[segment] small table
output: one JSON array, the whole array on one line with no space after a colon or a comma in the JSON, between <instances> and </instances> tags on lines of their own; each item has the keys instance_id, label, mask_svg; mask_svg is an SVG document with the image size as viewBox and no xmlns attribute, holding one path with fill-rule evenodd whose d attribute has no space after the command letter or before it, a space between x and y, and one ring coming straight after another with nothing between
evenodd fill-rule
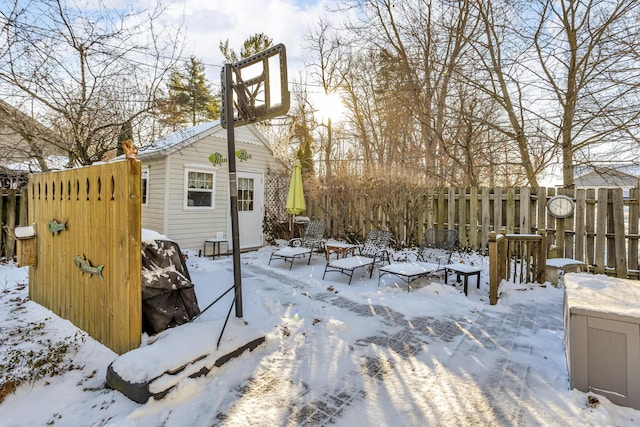
<instances>
[{"instance_id":1,"label":"small table","mask_svg":"<svg viewBox=\"0 0 640 427\"><path fill-rule=\"evenodd\" d=\"M205 240L203 251L203 256L207 258L206 251L207 245L210 244L213 246L213 252L211 256L214 260L217 254L219 256L221 255L220 250L220 244L223 243L227 243L227 240L222 238L213 238Z\"/></svg>"},{"instance_id":2,"label":"small table","mask_svg":"<svg viewBox=\"0 0 640 427\"><path fill-rule=\"evenodd\" d=\"M448 264L444 266L445 270L445 284L449 283L448 282L448 273L456 273L456 279L459 283L460 279L460 275L464 277L464 292L467 297L468 295L468 276L477 276L477 288L480 288L480 277L481 269L467 264Z\"/></svg>"},{"instance_id":3,"label":"small table","mask_svg":"<svg viewBox=\"0 0 640 427\"><path fill-rule=\"evenodd\" d=\"M342 256L344 259L348 254L355 255L355 250L360 246L356 245L342 242L325 242L326 256L327 262L329 262L331 251L337 254L338 260Z\"/></svg>"}]
</instances>

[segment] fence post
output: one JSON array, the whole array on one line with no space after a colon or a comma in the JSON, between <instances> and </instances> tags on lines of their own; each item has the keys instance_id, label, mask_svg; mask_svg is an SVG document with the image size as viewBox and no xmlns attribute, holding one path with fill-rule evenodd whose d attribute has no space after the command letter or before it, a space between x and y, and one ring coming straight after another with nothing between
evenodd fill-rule
<instances>
[{"instance_id":1,"label":"fence post","mask_svg":"<svg viewBox=\"0 0 640 427\"><path fill-rule=\"evenodd\" d=\"M625 220L623 193L621 188L612 189L613 217L614 246L615 248L615 263L616 277L621 278L627 278L628 276L627 256L626 251Z\"/></svg>"},{"instance_id":2,"label":"fence post","mask_svg":"<svg viewBox=\"0 0 640 427\"><path fill-rule=\"evenodd\" d=\"M541 237L539 248L539 264L538 271L536 274L539 280L539 283L544 283L546 280L546 271L547 249L547 234L546 230L540 230L539 234Z\"/></svg>"},{"instance_id":3,"label":"fence post","mask_svg":"<svg viewBox=\"0 0 640 427\"><path fill-rule=\"evenodd\" d=\"M498 253L497 234L494 230L489 233L488 243L489 253L489 264L490 286L489 299L490 297L490 305L496 305L498 298L498 289L500 281L499 267L501 262L498 258Z\"/></svg>"}]
</instances>

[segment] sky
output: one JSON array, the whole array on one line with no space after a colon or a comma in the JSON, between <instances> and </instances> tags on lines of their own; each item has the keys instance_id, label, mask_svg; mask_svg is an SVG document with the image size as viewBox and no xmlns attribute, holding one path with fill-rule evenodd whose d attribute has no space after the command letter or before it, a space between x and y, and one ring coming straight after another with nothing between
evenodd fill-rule
<instances>
[{"instance_id":1,"label":"sky","mask_svg":"<svg viewBox=\"0 0 640 427\"><path fill-rule=\"evenodd\" d=\"M203 60L209 78L215 81L219 80L220 69L224 61L218 45L229 39L229 44L237 53L244 41L250 36L257 33L263 33L272 38L274 44L283 43L286 48L290 79L303 69L308 57L305 51L305 37L322 16L326 16L326 7L334 6L335 0L236 0L232 1L220 0L174 0L166 17L176 24L183 19L186 39L186 56L193 55Z\"/></svg>"},{"instance_id":2,"label":"sky","mask_svg":"<svg viewBox=\"0 0 640 427\"><path fill-rule=\"evenodd\" d=\"M562 309L564 290L545 284L503 284L497 306L488 305L488 259L477 254L455 253L452 260L481 268L480 288L471 283L466 297L460 284L444 284L441 276L414 280L410 292L402 281L386 275L379 284L377 274L356 273L350 286L340 273L328 273L324 279L324 255L314 256L308 266L306 260L297 260L291 269L279 259L268 264L273 247L266 248L242 254L243 319L232 318L219 350L226 351L229 341L265 336L265 343L198 378L165 374L149 385L155 391L169 390L164 398L138 403L105 385L107 367L112 363L121 375L133 381L149 378L170 367L207 354L201 363L209 363L219 355L216 345L223 317L229 307L229 295L193 322L143 339L142 347L119 356L40 304L28 300L28 269L1 263L0 267L0 385L10 379L28 379L0 401L0 418L2 426L284 426L307 425L366 426L393 425L403 426L534 425L634 426L640 418L640 411L616 405L600 394L571 390L565 356ZM187 263L201 310L233 283L232 257L206 259L189 252ZM583 274L566 275L566 283L585 283L596 306L603 289L617 286L619 279ZM41 365L58 374L29 380L32 369L24 354L48 354L48 361L63 353L59 363Z\"/></svg>"}]
</instances>

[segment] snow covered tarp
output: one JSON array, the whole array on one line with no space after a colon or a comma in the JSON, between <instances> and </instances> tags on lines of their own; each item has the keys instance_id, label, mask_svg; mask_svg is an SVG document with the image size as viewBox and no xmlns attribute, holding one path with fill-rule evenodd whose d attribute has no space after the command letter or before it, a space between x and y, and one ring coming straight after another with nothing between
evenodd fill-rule
<instances>
[{"instance_id":1,"label":"snow covered tarp","mask_svg":"<svg viewBox=\"0 0 640 427\"><path fill-rule=\"evenodd\" d=\"M213 320L192 322L200 313L193 284L178 244L165 236L149 230L142 230L142 303L143 331L155 335L149 344L130 351L120 356L108 366L106 378L108 387L119 391L136 403L144 403L150 398L161 399L182 380L208 374L213 369L240 355L247 350L251 351L266 340L263 332L251 327L241 319L220 318Z\"/></svg>"},{"instance_id":2,"label":"snow covered tarp","mask_svg":"<svg viewBox=\"0 0 640 427\"><path fill-rule=\"evenodd\" d=\"M155 238L150 240L142 239L142 331L152 335L169 328L189 322L200 313L193 284L178 244L168 239Z\"/></svg>"}]
</instances>

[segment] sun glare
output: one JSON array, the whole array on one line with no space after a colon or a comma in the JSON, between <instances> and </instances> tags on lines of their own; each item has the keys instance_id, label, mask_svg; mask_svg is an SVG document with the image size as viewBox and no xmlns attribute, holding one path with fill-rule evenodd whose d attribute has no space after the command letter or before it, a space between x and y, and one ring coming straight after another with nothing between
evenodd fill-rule
<instances>
[{"instance_id":1,"label":"sun glare","mask_svg":"<svg viewBox=\"0 0 640 427\"><path fill-rule=\"evenodd\" d=\"M334 122L338 122L344 119L346 109L339 94L335 93L331 93L329 94L323 94L318 96L315 103L316 112L315 115L317 120L325 124L329 118Z\"/></svg>"}]
</instances>

